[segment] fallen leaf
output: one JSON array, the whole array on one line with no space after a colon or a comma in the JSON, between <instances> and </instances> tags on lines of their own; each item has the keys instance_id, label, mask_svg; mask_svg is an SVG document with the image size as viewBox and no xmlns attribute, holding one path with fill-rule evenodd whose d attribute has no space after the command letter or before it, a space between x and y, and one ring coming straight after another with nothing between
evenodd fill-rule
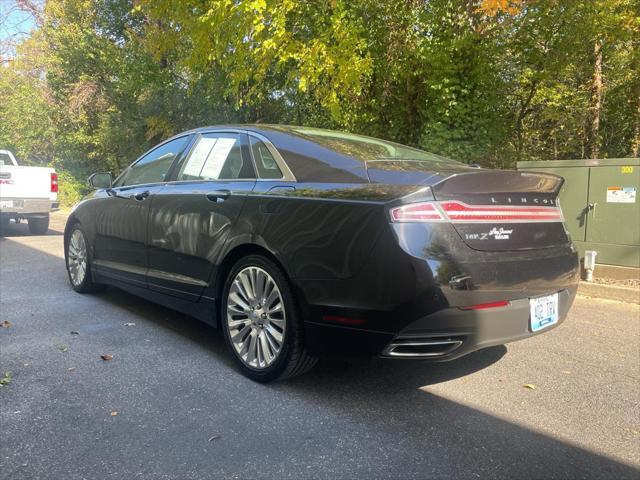
<instances>
[{"instance_id":1,"label":"fallen leaf","mask_svg":"<svg viewBox=\"0 0 640 480\"><path fill-rule=\"evenodd\" d=\"M102 360L107 361L112 360L113 356L109 354L104 354L100 355L100 357Z\"/></svg>"},{"instance_id":2,"label":"fallen leaf","mask_svg":"<svg viewBox=\"0 0 640 480\"><path fill-rule=\"evenodd\" d=\"M60 346L59 349L63 353L68 351L68 347L63 345L64 346Z\"/></svg>"},{"instance_id":3,"label":"fallen leaf","mask_svg":"<svg viewBox=\"0 0 640 480\"><path fill-rule=\"evenodd\" d=\"M536 389L536 385L532 384L523 384L523 387L529 389L533 390Z\"/></svg>"},{"instance_id":4,"label":"fallen leaf","mask_svg":"<svg viewBox=\"0 0 640 480\"><path fill-rule=\"evenodd\" d=\"M11 372L5 372L3 377L1 378L0 379L0 386L4 386L9 384L10 382L11 384L12 377Z\"/></svg>"},{"instance_id":5,"label":"fallen leaf","mask_svg":"<svg viewBox=\"0 0 640 480\"><path fill-rule=\"evenodd\" d=\"M221 438L221 435L215 434L217 435L214 435L207 440L210 442L214 440L218 440L217 439Z\"/></svg>"},{"instance_id":6,"label":"fallen leaf","mask_svg":"<svg viewBox=\"0 0 640 480\"><path fill-rule=\"evenodd\" d=\"M124 323L124 326L135 326L135 323L130 322L128 323Z\"/></svg>"},{"instance_id":7,"label":"fallen leaf","mask_svg":"<svg viewBox=\"0 0 640 480\"><path fill-rule=\"evenodd\" d=\"M4 328L8 328L12 325L10 321L6 320L0 322L0 327Z\"/></svg>"},{"instance_id":8,"label":"fallen leaf","mask_svg":"<svg viewBox=\"0 0 640 480\"><path fill-rule=\"evenodd\" d=\"M79 332L75 331L71 331L70 334L73 335L79 335Z\"/></svg>"},{"instance_id":9,"label":"fallen leaf","mask_svg":"<svg viewBox=\"0 0 640 480\"><path fill-rule=\"evenodd\" d=\"M118 412L116 411L112 411L110 414L110 416L117 416L118 414Z\"/></svg>"}]
</instances>

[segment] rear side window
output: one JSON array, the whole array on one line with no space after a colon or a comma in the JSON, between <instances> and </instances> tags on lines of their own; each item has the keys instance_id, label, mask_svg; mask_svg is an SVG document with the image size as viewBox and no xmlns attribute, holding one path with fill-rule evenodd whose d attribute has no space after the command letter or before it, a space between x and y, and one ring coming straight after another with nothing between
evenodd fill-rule
<instances>
[{"instance_id":1,"label":"rear side window","mask_svg":"<svg viewBox=\"0 0 640 480\"><path fill-rule=\"evenodd\" d=\"M131 166L125 174L120 186L125 186L143 184L158 183L166 181L169 170L174 160L185 149L189 136L185 136L166 143L147 154Z\"/></svg>"},{"instance_id":2,"label":"rear side window","mask_svg":"<svg viewBox=\"0 0 640 480\"><path fill-rule=\"evenodd\" d=\"M266 179L278 179L283 178L282 172L278 166L276 161L271 152L265 144L265 143L254 137L250 137L251 147L259 178Z\"/></svg>"},{"instance_id":3,"label":"rear side window","mask_svg":"<svg viewBox=\"0 0 640 480\"><path fill-rule=\"evenodd\" d=\"M199 137L188 158L182 167L177 180L223 180L256 178L250 159L243 157L241 136L237 134L225 133L218 134L206 134Z\"/></svg>"}]
</instances>

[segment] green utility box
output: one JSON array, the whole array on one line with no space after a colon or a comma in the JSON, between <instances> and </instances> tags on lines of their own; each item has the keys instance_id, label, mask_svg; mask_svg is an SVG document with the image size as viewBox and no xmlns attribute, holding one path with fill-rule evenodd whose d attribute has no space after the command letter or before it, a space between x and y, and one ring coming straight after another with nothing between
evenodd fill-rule
<instances>
[{"instance_id":1,"label":"green utility box","mask_svg":"<svg viewBox=\"0 0 640 480\"><path fill-rule=\"evenodd\" d=\"M517 170L544 172L562 176L565 180L559 199L567 227L582 257L585 250L593 250L597 252L596 263L632 267L640 267L640 200L637 195L640 188L640 159L635 158L615 159L544 161L517 162Z\"/></svg>"}]
</instances>

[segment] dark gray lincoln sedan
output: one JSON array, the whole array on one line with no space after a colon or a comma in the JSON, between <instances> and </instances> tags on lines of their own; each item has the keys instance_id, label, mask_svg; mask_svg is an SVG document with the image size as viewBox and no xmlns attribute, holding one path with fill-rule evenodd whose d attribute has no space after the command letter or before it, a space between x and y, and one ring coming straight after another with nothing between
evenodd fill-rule
<instances>
[{"instance_id":1,"label":"dark gray lincoln sedan","mask_svg":"<svg viewBox=\"0 0 640 480\"><path fill-rule=\"evenodd\" d=\"M450 360L481 348L525 338L554 328L565 318L575 296L578 280L578 257L565 228L557 197L564 179L549 174L479 169L414 148L370 137L304 127L267 125L206 127L178 134L146 152L114 180L109 173L96 173L89 178L94 191L73 208L64 233L66 264L72 288L84 294L110 284L186 313L221 328L230 351L240 370L254 380L265 382L298 374L310 368L320 354L376 355L395 359Z\"/></svg>"}]
</instances>

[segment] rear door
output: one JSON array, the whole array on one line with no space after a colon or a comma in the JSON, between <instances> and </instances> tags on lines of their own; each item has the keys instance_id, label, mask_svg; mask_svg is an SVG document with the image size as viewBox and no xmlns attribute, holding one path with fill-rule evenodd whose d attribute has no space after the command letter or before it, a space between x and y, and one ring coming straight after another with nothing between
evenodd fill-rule
<instances>
[{"instance_id":1,"label":"rear door","mask_svg":"<svg viewBox=\"0 0 640 480\"><path fill-rule=\"evenodd\" d=\"M199 299L210 280L211 273L232 227L239 216L247 195L253 190L256 181L254 169L249 152L246 134L230 131L201 134L197 137L189 154L177 168L172 180L157 193L151 207L148 238L148 281L151 289L194 301Z\"/></svg>"},{"instance_id":2,"label":"rear door","mask_svg":"<svg viewBox=\"0 0 640 480\"><path fill-rule=\"evenodd\" d=\"M94 220L96 232L94 250L94 264L100 273L125 282L145 285L147 265L146 245L148 214L155 195L162 189L174 162L182 153L188 144L189 136L183 136L164 143L142 157L126 170L118 179L113 189L96 203Z\"/></svg>"}]
</instances>

